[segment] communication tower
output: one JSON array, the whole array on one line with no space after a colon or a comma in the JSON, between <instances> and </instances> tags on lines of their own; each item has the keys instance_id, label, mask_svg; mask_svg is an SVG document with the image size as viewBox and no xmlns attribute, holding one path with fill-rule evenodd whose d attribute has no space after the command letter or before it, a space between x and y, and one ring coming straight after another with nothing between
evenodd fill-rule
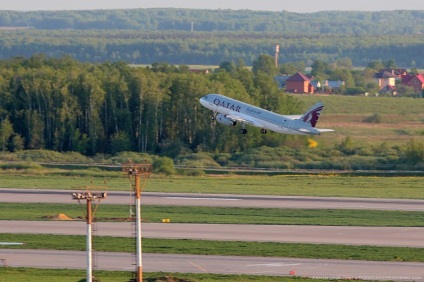
<instances>
[{"instance_id":1,"label":"communication tower","mask_svg":"<svg viewBox=\"0 0 424 282\"><path fill-rule=\"evenodd\" d=\"M278 68L278 60L280 45L276 44L278 45L275 45L275 67Z\"/></svg>"}]
</instances>

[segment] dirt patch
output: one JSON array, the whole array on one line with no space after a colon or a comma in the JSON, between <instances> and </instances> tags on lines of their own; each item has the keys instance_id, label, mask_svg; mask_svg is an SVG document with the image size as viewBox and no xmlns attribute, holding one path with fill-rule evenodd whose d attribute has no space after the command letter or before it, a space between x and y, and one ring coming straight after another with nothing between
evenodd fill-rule
<instances>
[{"instance_id":1,"label":"dirt patch","mask_svg":"<svg viewBox=\"0 0 424 282\"><path fill-rule=\"evenodd\" d=\"M42 217L45 218L53 220L73 220L75 219L71 218L66 215L62 213L52 216L46 216Z\"/></svg>"}]
</instances>

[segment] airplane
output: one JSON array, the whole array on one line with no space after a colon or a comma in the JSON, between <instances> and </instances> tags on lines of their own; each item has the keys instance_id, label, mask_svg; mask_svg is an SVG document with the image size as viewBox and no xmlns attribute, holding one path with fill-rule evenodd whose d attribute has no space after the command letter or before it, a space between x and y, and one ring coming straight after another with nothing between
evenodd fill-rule
<instances>
[{"instance_id":1,"label":"airplane","mask_svg":"<svg viewBox=\"0 0 424 282\"><path fill-rule=\"evenodd\" d=\"M265 134L269 130L280 133L302 135L319 135L324 132L330 132L334 129L321 129L315 127L321 112L324 106L320 101L313 106L303 115L282 115L254 106L225 96L218 94L208 94L200 98L199 102L205 107L214 112L212 119L224 125L231 126L236 126L238 122L242 125L241 134L247 134L246 124L261 128L260 133Z\"/></svg>"}]
</instances>

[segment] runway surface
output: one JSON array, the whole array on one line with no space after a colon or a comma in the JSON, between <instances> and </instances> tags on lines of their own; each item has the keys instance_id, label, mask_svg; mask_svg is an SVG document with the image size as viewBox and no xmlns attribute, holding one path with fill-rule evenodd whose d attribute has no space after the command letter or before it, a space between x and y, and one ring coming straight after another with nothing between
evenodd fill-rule
<instances>
[{"instance_id":1,"label":"runway surface","mask_svg":"<svg viewBox=\"0 0 424 282\"><path fill-rule=\"evenodd\" d=\"M387 262L365 261L350 261L321 259L276 258L260 257L219 256L199 255L157 254L143 254L143 271L150 272L158 272L162 271L188 273L208 273L239 274L285 276L294 275L298 276L328 279L345 278L360 279L417 281L424 281L424 263ZM14 267L57 268L85 269L85 252L77 251L31 250L16 250L6 249L1 252L3 256L8 256L7 265ZM129 267L135 261L134 255L127 253L117 253L95 252L97 266L93 269L134 271L135 267Z\"/></svg>"},{"instance_id":2,"label":"runway surface","mask_svg":"<svg viewBox=\"0 0 424 282\"><path fill-rule=\"evenodd\" d=\"M290 196L240 195L210 194L167 193L142 192L142 205L191 206L211 206L234 207L269 208L286 208L309 209L360 209L383 210L424 211L424 200L400 199L357 198L331 197L312 197ZM71 195L73 191L33 189L18 189L0 188L0 202L54 203L59 203L76 204ZM129 204L131 200L130 192L123 192L111 191L101 204Z\"/></svg>"},{"instance_id":3,"label":"runway surface","mask_svg":"<svg viewBox=\"0 0 424 282\"><path fill-rule=\"evenodd\" d=\"M240 241L277 242L328 244L362 245L385 246L414 247L424 248L424 228L418 227L365 227L343 226L314 226L292 225L257 225L207 224L184 224L162 223L142 223L142 237L147 238L186 239L209 240ZM70 235L85 235L86 229L86 222L80 221L0 221L0 233L24 233ZM129 222L98 222L93 226L95 236L106 236L129 237L134 236L134 226Z\"/></svg>"},{"instance_id":4,"label":"runway surface","mask_svg":"<svg viewBox=\"0 0 424 282\"><path fill-rule=\"evenodd\" d=\"M228 273L235 274L276 275L289 275L291 271L295 276L302 276L329 279L346 277L373 280L424 281L424 263L378 262L284 258L208 256L157 254L143 254L144 271ZM142 234L143 238L159 238L279 242L387 246L424 247L424 228L412 227L372 227L273 225L190 224L160 223L142 223ZM243 207L266 208L323 209L356 209L424 211L424 200L376 199L362 198L267 196L243 195L159 193L143 192L142 197L142 205ZM85 268L85 252L68 251L9 249L0 249L0 258L6 258L9 266L53 268ZM0 233L68 234L85 235L86 230L85 221L0 221ZM71 196L72 191L33 189L12 189L0 188L0 202L54 203L75 204ZM95 253L99 269L110 270L114 269L132 271L131 267L134 263L133 255L124 253ZM94 224L94 236L134 236L133 225L127 222L116 223L108 222L100 222ZM111 191L101 204L129 204L131 200L130 192L119 192Z\"/></svg>"}]
</instances>

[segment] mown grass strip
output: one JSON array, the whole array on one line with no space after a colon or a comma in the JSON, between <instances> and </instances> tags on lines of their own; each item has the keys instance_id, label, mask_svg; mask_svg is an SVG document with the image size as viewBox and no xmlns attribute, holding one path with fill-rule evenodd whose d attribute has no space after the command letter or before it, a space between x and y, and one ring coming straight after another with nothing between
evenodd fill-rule
<instances>
[{"instance_id":1,"label":"mown grass strip","mask_svg":"<svg viewBox=\"0 0 424 282\"><path fill-rule=\"evenodd\" d=\"M157 239L143 238L143 253L150 253L217 255L279 257L308 258L331 259L345 259L379 261L407 261L424 262L424 248L392 247L368 246L358 246L323 244L307 244L263 242L221 241L195 240L161 239ZM86 236L45 235L23 234L0 234L0 241L7 242L21 242L25 244L21 246L2 246L2 248L25 249L39 249L72 250L85 251ZM95 236L93 239L93 249L98 251L121 252L134 252L135 248L135 242L134 238L113 237L101 237Z\"/></svg>"},{"instance_id":2,"label":"mown grass strip","mask_svg":"<svg viewBox=\"0 0 424 282\"><path fill-rule=\"evenodd\" d=\"M163 218L168 218L174 223L245 224L303 225L364 226L383 226L416 227L424 226L424 212L414 211L393 211L371 210L338 210L294 209L238 208L228 207L204 207L182 206L154 206L144 205L142 209L143 222L161 222ZM62 213L72 218L84 217L85 205L73 204L0 203L0 220L50 220L54 216ZM116 221L128 219L130 207L126 205L113 205L101 204L96 212L97 221Z\"/></svg>"},{"instance_id":3,"label":"mown grass strip","mask_svg":"<svg viewBox=\"0 0 424 282\"><path fill-rule=\"evenodd\" d=\"M184 177L180 176L170 177L152 175L145 187L144 191L159 192L170 192L239 194L299 196L315 196L328 197L332 196L349 197L399 198L424 199L424 189L422 189L422 176L387 176L383 177L367 176L352 176L326 173L317 175L297 175L253 176L231 175L223 177L210 176L200 177ZM78 190L74 187L98 185L108 187L102 190L110 190L130 191L131 187L127 178L120 173L101 171L94 174L90 171L80 171L70 176L67 171L51 173L47 171L37 174L8 171L0 174L0 187L9 188L39 188L73 190Z\"/></svg>"},{"instance_id":4,"label":"mown grass strip","mask_svg":"<svg viewBox=\"0 0 424 282\"><path fill-rule=\"evenodd\" d=\"M289 277L267 276L239 275L213 274L197 274L154 272L143 272L143 281L152 282L175 281L198 282L196 281L209 282L217 281L224 282L243 282L250 281L273 282L295 282L299 281L306 282L329 282L338 280L326 279L313 279L301 277ZM86 274L84 270L56 269L13 268L9 267L0 267L0 273L1 281L26 282L30 281L35 282L55 281L68 282L85 281ZM111 282L128 281L132 277L131 272L115 271L105 271L93 270L93 276L103 282ZM351 281L344 278L343 281ZM355 281L365 281L355 279Z\"/></svg>"}]
</instances>

